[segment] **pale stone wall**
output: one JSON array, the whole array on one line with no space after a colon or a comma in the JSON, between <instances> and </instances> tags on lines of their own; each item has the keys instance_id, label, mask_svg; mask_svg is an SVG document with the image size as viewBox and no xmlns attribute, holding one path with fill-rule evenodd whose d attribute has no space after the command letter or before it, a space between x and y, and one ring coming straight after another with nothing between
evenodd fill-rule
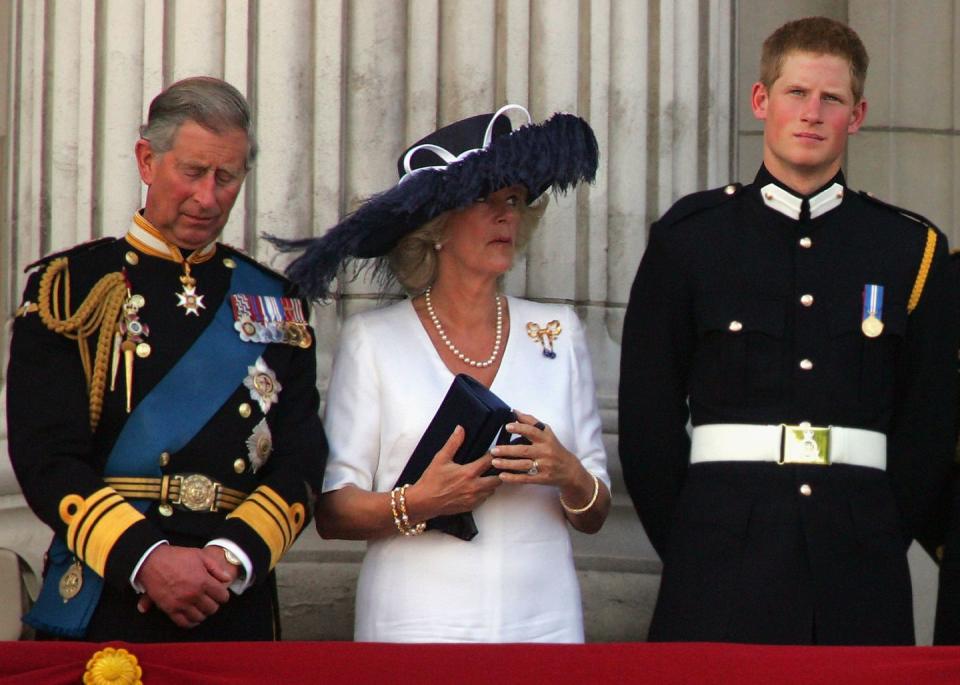
<instances>
[{"instance_id":1,"label":"pale stone wall","mask_svg":"<svg viewBox=\"0 0 960 685\"><path fill-rule=\"evenodd\" d=\"M0 108L0 311L7 318L19 300L23 266L44 253L96 237L121 234L143 197L131 150L150 99L167 83L190 74L211 74L231 80L253 103L262 153L225 231L225 239L279 268L283 262L258 237L263 231L283 236L318 235L364 197L394 182L396 155L410 142L443 123L510 102L525 104L538 121L557 109L576 112L592 122L601 145L601 166L596 183L554 203L532 245L505 281L510 294L573 303L586 323L615 491L615 509L599 536L574 535L590 640L643 639L656 587L659 563L641 531L622 485L616 451L616 389L623 308L643 249L647 224L683 193L754 176L761 142L747 104L762 38L788 18L818 13L851 20L874 57L866 94L871 103L866 129L854 139L847 167L851 183L926 213L952 236L957 217L959 0L924 0L922 6L897 0L773 0L269 0L47 0L0 0ZM320 540L308 531L279 570L289 638L347 638L350 634L353 580L362 546ZM48 534L24 507L5 456L5 427L0 419L0 545L14 546L37 564ZM349 283L337 304L315 308L321 392L326 384L332 346L344 315L375 304L370 283ZM930 615L931 569L917 562L921 616ZM7 325L0 327L0 399L8 345Z\"/></svg>"}]
</instances>

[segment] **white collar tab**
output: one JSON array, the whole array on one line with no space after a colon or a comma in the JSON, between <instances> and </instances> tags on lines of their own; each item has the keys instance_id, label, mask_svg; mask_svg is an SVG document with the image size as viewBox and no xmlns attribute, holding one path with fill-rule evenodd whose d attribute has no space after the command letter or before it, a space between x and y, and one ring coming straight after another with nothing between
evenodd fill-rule
<instances>
[{"instance_id":1,"label":"white collar tab","mask_svg":"<svg viewBox=\"0 0 960 685\"><path fill-rule=\"evenodd\" d=\"M766 206L794 220L800 220L803 198L796 196L775 183L769 183L761 188L761 195ZM842 202L845 190L841 183L834 183L826 189L809 198L808 203L811 219L815 219L838 207Z\"/></svg>"}]
</instances>

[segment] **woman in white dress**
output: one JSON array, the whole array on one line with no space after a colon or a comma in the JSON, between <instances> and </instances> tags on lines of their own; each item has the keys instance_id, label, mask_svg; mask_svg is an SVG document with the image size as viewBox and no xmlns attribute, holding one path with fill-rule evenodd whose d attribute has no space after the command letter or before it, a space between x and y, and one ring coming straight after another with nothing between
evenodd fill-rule
<instances>
[{"instance_id":1,"label":"woman in white dress","mask_svg":"<svg viewBox=\"0 0 960 685\"><path fill-rule=\"evenodd\" d=\"M357 587L355 639L362 641L419 642L583 642L581 599L567 526L592 534L601 528L609 510L610 495L590 361L580 321L571 307L527 301L499 294L498 285L547 203L528 204L548 189L565 190L581 180L591 180L597 165L596 140L585 121L567 113L513 131L504 110L456 122L421 140L400 158L401 183L373 198L318 240L283 244L282 248L308 247L287 273L313 296L326 296L331 278L345 259L380 257L379 269L402 284L410 299L348 318L342 331L333 364L324 418L331 450L315 517L322 537L369 540ZM458 427L415 483L396 482L455 377L462 372L471 375L515 409L518 420L505 428L530 443L500 446L471 464L461 465L451 460L464 438ZM472 511L479 534L467 541L423 525L436 516ZM493 465L500 475L482 475Z\"/></svg>"}]
</instances>

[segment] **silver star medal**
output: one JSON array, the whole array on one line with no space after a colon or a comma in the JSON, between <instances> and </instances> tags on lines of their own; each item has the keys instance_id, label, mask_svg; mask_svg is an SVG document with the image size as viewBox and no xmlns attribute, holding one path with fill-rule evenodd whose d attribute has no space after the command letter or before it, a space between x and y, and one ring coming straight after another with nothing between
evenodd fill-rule
<instances>
[{"instance_id":1,"label":"silver star medal","mask_svg":"<svg viewBox=\"0 0 960 685\"><path fill-rule=\"evenodd\" d=\"M206 308L202 301L204 296L196 294L195 287L184 284L182 292L176 293L178 300L177 306L185 308L187 316L192 314L199 317L199 309Z\"/></svg>"},{"instance_id":2,"label":"silver star medal","mask_svg":"<svg viewBox=\"0 0 960 685\"><path fill-rule=\"evenodd\" d=\"M244 379L243 383L250 391L251 399L256 400L264 414L268 412L272 404L279 402L278 396L283 387L277 379L275 372L268 367L261 357L256 360L255 366L248 366L248 375Z\"/></svg>"},{"instance_id":3,"label":"silver star medal","mask_svg":"<svg viewBox=\"0 0 960 685\"><path fill-rule=\"evenodd\" d=\"M246 441L246 445L248 449L248 456L251 466L250 470L254 473L266 463L272 451L272 436L265 417L254 427L253 431Z\"/></svg>"}]
</instances>

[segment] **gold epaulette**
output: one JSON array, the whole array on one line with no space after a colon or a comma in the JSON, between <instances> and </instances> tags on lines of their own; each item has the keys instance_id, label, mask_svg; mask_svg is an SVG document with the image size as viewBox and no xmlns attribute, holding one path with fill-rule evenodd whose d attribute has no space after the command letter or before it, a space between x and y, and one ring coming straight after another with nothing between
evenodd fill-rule
<instances>
[{"instance_id":1,"label":"gold epaulette","mask_svg":"<svg viewBox=\"0 0 960 685\"><path fill-rule=\"evenodd\" d=\"M126 294L126 281L123 273L117 272L105 274L92 288L75 313L71 312L70 279L67 256L51 260L40 280L37 306L40 318L49 330L77 341L88 390L91 432L96 429L101 415L111 349ZM92 367L87 339L99 331L94 361ZM63 315L61 318L61 289Z\"/></svg>"},{"instance_id":2,"label":"gold epaulette","mask_svg":"<svg viewBox=\"0 0 960 685\"><path fill-rule=\"evenodd\" d=\"M907 310L909 315L914 310L919 302L928 276L930 267L934 254L937 242L937 233L933 228L928 226L925 247L918 271L909 300Z\"/></svg>"}]
</instances>

